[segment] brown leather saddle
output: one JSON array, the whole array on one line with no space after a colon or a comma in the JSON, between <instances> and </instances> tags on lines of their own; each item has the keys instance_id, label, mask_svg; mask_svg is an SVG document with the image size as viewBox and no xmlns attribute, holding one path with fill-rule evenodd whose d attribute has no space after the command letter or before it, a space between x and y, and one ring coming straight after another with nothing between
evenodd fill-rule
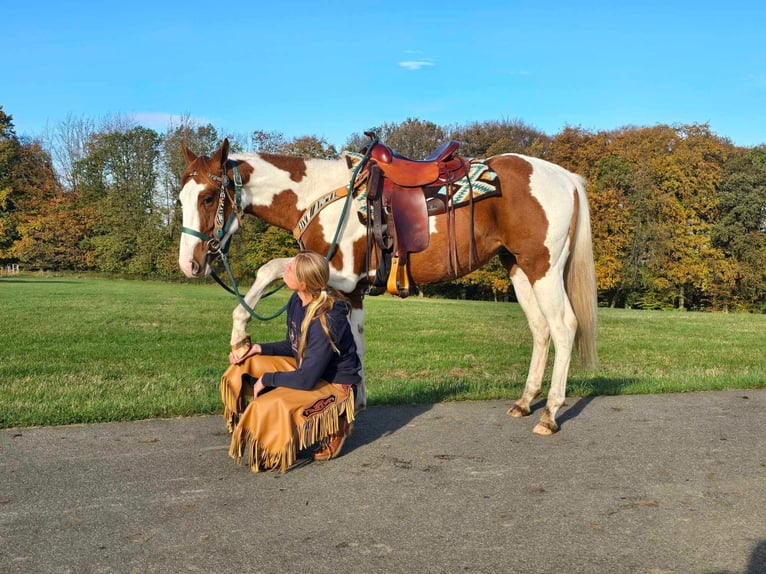
<instances>
[{"instance_id":1,"label":"brown leather saddle","mask_svg":"<svg viewBox=\"0 0 766 574\"><path fill-rule=\"evenodd\" d=\"M387 275L386 288L388 292L405 298L412 293L414 285L409 271L409 254L421 252L428 247L430 238L429 215L448 212L453 208L450 203L450 185L468 174L469 161L456 153L461 143L457 141L447 141L424 160L413 160L395 152L381 142L372 133L367 133L373 140L372 147L369 151L367 210L368 238L368 263L373 245L381 250L379 261L386 266L390 261L390 271L378 270L378 278ZM446 186L448 192L445 198L438 196L439 189Z\"/></svg>"}]
</instances>

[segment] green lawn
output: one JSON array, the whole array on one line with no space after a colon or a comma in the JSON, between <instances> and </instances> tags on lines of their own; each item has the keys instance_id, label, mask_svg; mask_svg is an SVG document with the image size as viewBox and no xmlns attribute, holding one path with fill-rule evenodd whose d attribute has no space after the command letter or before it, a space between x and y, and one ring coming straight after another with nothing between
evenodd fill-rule
<instances>
[{"instance_id":1,"label":"green lawn","mask_svg":"<svg viewBox=\"0 0 766 574\"><path fill-rule=\"evenodd\" d=\"M46 425L186 415L219 412L218 382L227 362L231 316L236 300L214 284L164 283L149 281L23 275L0 278L0 427ZM365 366L369 403L427 403L448 400L517 398L524 384L532 342L523 313L517 304L417 299L400 300L387 297L367 298L367 354ZM717 389L766 387L766 315L681 313L601 309L599 335L600 369L581 371L573 359L567 395L679 392ZM251 322L251 334L256 342L284 337L284 316L266 323ZM277 309L288 295L283 292L268 300L263 311Z\"/></svg>"}]
</instances>

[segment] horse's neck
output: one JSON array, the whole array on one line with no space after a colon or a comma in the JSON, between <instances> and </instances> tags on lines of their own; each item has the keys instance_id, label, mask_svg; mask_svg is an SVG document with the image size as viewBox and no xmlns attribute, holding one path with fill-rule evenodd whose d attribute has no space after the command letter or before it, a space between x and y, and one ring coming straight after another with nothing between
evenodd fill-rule
<instances>
[{"instance_id":1,"label":"horse's neck","mask_svg":"<svg viewBox=\"0 0 766 574\"><path fill-rule=\"evenodd\" d=\"M312 202L322 195L347 184L352 174L344 157L330 160L301 158L268 154L245 154L231 158L245 161L252 169L249 179L243 188L242 205L245 211L259 217L268 223L286 229L292 229Z\"/></svg>"}]
</instances>

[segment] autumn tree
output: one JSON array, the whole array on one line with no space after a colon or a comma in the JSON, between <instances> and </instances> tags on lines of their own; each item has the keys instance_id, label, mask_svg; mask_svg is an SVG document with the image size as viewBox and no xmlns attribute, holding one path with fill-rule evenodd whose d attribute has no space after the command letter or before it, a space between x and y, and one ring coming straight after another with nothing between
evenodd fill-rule
<instances>
[{"instance_id":1,"label":"autumn tree","mask_svg":"<svg viewBox=\"0 0 766 574\"><path fill-rule=\"evenodd\" d=\"M585 177L588 187L599 298L602 304L646 308L741 309L766 311L766 148L739 149L712 133L706 124L622 128L598 132L569 126L551 138L517 119L444 126L411 117L399 123L385 123L373 128L384 143L402 155L422 160L447 139L461 140L461 155L484 158L498 153L517 152L547 159ZM11 117L0 109L0 263L20 261L28 265L59 269L82 269L175 276L181 215L177 200L181 174L186 165L180 146L181 140L198 154L211 155L222 137L213 125L200 125L185 116L161 136L122 117L104 120L102 124L70 116L47 135L46 141L19 141ZM293 255L297 244L290 233L248 217L232 245L230 259L236 275L248 280L267 259ZM258 130L238 136L229 135L233 152L271 153L330 159L338 154L334 146L316 135L288 138L281 133ZM446 296L505 299L513 296L508 276L497 260L454 282L425 289L428 293ZM364 134L352 134L344 147L357 152L370 141Z\"/></svg>"},{"instance_id":2,"label":"autumn tree","mask_svg":"<svg viewBox=\"0 0 766 574\"><path fill-rule=\"evenodd\" d=\"M15 198L14 187L16 183L14 179L14 166L18 159L20 151L20 144L16 135L12 116L5 113L0 105L0 264L11 260L7 250L17 238L15 215Z\"/></svg>"},{"instance_id":3,"label":"autumn tree","mask_svg":"<svg viewBox=\"0 0 766 574\"><path fill-rule=\"evenodd\" d=\"M65 216L68 199L62 189L53 169L51 159L38 140L21 146L19 157L14 169L18 199L16 205L18 211L17 222L17 237L9 251L14 258L29 267L39 267L59 269L70 269L77 265L78 252L71 249L73 243L68 236L73 230Z\"/></svg>"},{"instance_id":4,"label":"autumn tree","mask_svg":"<svg viewBox=\"0 0 766 574\"><path fill-rule=\"evenodd\" d=\"M551 158L586 177L589 183L598 289L611 305L627 305L648 308L698 308L709 305L704 296L711 284L720 278L725 266L720 252L711 243L710 227L717 217L718 204L716 191L721 179L721 167L733 148L727 141L713 135L707 125L670 126L660 125L648 128L624 128L595 134L572 128L565 129L550 145Z\"/></svg>"},{"instance_id":5,"label":"autumn tree","mask_svg":"<svg viewBox=\"0 0 766 574\"><path fill-rule=\"evenodd\" d=\"M23 142L16 137L12 122L12 117L5 114L0 106L0 261L16 261L32 266L39 266L47 263L49 258L42 256L33 245L39 242L37 235L44 222L54 211L55 203L60 195L61 189L53 169L50 156L43 148L40 141ZM53 247L56 242L50 241L48 246Z\"/></svg>"}]
</instances>

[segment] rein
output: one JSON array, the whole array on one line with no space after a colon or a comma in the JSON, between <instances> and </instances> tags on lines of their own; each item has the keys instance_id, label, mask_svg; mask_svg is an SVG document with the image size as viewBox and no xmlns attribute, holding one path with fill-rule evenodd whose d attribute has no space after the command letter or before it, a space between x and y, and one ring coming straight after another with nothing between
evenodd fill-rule
<instances>
[{"instance_id":1,"label":"rein","mask_svg":"<svg viewBox=\"0 0 766 574\"><path fill-rule=\"evenodd\" d=\"M354 188L358 174L368 161L374 146L379 140L378 136L373 136L372 141L368 144L367 149L362 159L355 168L350 179L348 186L348 190L342 213L332 242L326 257L328 261L332 259L336 249L339 236L344 223L346 220L349 206L353 196Z\"/></svg>"},{"instance_id":2,"label":"rein","mask_svg":"<svg viewBox=\"0 0 766 574\"><path fill-rule=\"evenodd\" d=\"M208 173L208 177L220 184L219 202L216 213L213 237L194 229L182 226L180 231L207 242L207 255L209 265L219 258L222 262L232 287L229 287L212 268L211 275L218 284L238 299L240 305L253 317L264 322L276 318L286 311L287 304L273 314L263 317L251 308L240 293L229 263L228 254L232 236L228 237L222 245L221 240L231 233L231 229L235 220L242 224L242 180L235 163L229 161L234 178L235 198L232 199L228 192L230 181L225 168L221 177ZM302 248L301 236L309 224L322 208L345 196L345 201L342 213L326 258L329 262L334 256L342 228L347 218L349 205L353 197L357 177L371 155L373 146L378 140L377 135L369 145L362 159L355 167L347 187L334 191L314 203L309 211L313 211L307 219L301 218L302 225L293 232ZM229 218L225 221L225 203L228 196L232 202L233 208ZM262 298L270 296L283 288L285 285L283 281L279 286L264 294ZM197 175L197 172L191 172L190 176ZM332 200L327 196L332 195Z\"/></svg>"}]
</instances>

